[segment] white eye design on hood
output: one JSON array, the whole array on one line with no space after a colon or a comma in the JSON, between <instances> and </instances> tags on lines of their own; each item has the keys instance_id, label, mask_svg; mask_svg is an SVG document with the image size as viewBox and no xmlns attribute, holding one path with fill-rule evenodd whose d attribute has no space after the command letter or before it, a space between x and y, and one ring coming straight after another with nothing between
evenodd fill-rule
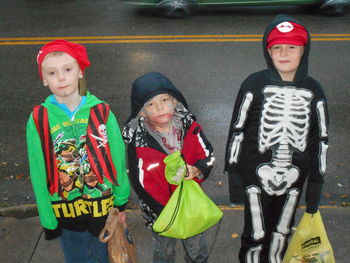
<instances>
[{"instance_id":1,"label":"white eye design on hood","mask_svg":"<svg viewBox=\"0 0 350 263\"><path fill-rule=\"evenodd\" d=\"M294 28L294 26L289 22L283 22L279 24L276 27L280 32L285 33L291 32Z\"/></svg>"}]
</instances>

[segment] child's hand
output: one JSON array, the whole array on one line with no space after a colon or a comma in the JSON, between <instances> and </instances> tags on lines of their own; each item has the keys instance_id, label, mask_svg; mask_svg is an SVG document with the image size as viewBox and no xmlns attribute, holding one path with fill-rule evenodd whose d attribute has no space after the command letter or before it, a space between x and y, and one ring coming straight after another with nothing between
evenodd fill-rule
<instances>
[{"instance_id":1,"label":"child's hand","mask_svg":"<svg viewBox=\"0 0 350 263\"><path fill-rule=\"evenodd\" d=\"M126 214L123 210L122 212L119 212L119 221L122 225L125 221L126 223Z\"/></svg>"},{"instance_id":2,"label":"child's hand","mask_svg":"<svg viewBox=\"0 0 350 263\"><path fill-rule=\"evenodd\" d=\"M183 178L186 180L191 180L201 175L201 171L196 167L188 164L186 164L187 168L187 172L188 171L185 177Z\"/></svg>"}]
</instances>

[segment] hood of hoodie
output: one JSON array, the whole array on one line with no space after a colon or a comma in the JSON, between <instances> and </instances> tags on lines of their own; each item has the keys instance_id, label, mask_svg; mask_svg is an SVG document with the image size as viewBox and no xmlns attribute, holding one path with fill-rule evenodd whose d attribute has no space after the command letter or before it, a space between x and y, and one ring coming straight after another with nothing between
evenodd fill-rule
<instances>
[{"instance_id":1,"label":"hood of hoodie","mask_svg":"<svg viewBox=\"0 0 350 263\"><path fill-rule=\"evenodd\" d=\"M123 133L124 140L127 142L131 142L133 136L139 124L140 114L143 108L145 103L155 96L161 94L167 93L176 98L177 102L175 109L183 118L187 118L192 120L192 115L188 111L188 105L183 95L173 84L167 77L160 73L156 72L151 72L141 76L135 80L132 87L131 96L131 114L126 122L124 126Z\"/></svg>"},{"instance_id":2,"label":"hood of hoodie","mask_svg":"<svg viewBox=\"0 0 350 263\"><path fill-rule=\"evenodd\" d=\"M90 94L90 92L87 92L86 97L85 103L81 106L77 112L78 112L85 109L89 109L94 106L98 104L103 102L93 95ZM60 109L57 105L51 102L52 101L50 97L54 95L50 95L49 97L47 97L42 105L48 109L51 112L57 115L67 116L66 115L66 113Z\"/></svg>"},{"instance_id":3,"label":"hood of hoodie","mask_svg":"<svg viewBox=\"0 0 350 263\"><path fill-rule=\"evenodd\" d=\"M167 77L160 73L156 72L152 72L144 74L135 80L132 86L131 97L131 114L129 117L127 122L135 118L139 114L143 107L145 103L153 97L157 95L166 93L171 95L187 109L188 107L187 103L181 92L179 91Z\"/></svg>"},{"instance_id":4,"label":"hood of hoodie","mask_svg":"<svg viewBox=\"0 0 350 263\"><path fill-rule=\"evenodd\" d=\"M281 77L273 64L272 60L267 49L267 38L271 31L278 25L283 22L292 22L300 25L304 27L307 32L307 42L298 68L294 78L294 82L302 81L307 77L308 71L308 61L310 49L310 35L306 27L301 22L294 18L287 15L281 14L277 15L271 23L267 25L263 38L263 50L265 59L269 70L268 72L269 76L268 76L271 80L276 81L282 81Z\"/></svg>"}]
</instances>

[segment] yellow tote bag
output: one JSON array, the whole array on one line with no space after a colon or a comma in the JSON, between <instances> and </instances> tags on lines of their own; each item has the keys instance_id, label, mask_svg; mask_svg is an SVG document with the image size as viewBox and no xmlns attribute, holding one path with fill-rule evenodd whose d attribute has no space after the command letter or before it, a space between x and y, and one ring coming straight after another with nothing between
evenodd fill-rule
<instances>
[{"instance_id":1,"label":"yellow tote bag","mask_svg":"<svg viewBox=\"0 0 350 263\"><path fill-rule=\"evenodd\" d=\"M294 234L293 235L283 260L283 263L299 263L303 262L308 263L335 263L333 251L330 243L328 239L322 219L319 210L314 214L307 213L305 212Z\"/></svg>"}]
</instances>

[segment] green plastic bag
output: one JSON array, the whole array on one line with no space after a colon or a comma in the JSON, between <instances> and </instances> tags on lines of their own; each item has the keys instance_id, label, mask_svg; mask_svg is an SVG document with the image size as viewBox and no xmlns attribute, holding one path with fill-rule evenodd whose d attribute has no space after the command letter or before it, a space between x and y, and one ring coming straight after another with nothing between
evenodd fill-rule
<instances>
[{"instance_id":1,"label":"green plastic bag","mask_svg":"<svg viewBox=\"0 0 350 263\"><path fill-rule=\"evenodd\" d=\"M198 183L192 180L182 180L180 184L174 192L159 216L153 226L153 230L159 234L165 236L180 239L185 239L199 234L213 226L222 218L223 214L221 210L216 205L203 191ZM167 164L166 173L169 173L165 176L173 181L178 182L177 178L182 172L178 169L180 166L185 167L185 164L178 152L173 155L168 159L163 161ZM177 159L181 158L182 162ZM182 179L184 175L186 173L182 174Z\"/></svg>"},{"instance_id":2,"label":"green plastic bag","mask_svg":"<svg viewBox=\"0 0 350 263\"><path fill-rule=\"evenodd\" d=\"M283 263L298 263L302 262L311 263L335 263L332 247L328 239L322 219L319 210L316 214L304 213L304 214L294 234L293 235L283 260Z\"/></svg>"}]
</instances>

